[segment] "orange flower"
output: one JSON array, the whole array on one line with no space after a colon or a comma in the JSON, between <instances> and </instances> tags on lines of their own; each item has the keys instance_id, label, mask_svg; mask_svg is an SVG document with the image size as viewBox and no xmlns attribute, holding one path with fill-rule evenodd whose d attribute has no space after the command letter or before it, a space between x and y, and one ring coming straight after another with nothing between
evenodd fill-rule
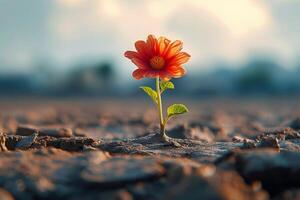
<instances>
[{"instance_id":1,"label":"orange flower","mask_svg":"<svg viewBox=\"0 0 300 200\"><path fill-rule=\"evenodd\" d=\"M135 47L138 52L132 51L126 51L124 55L132 61L138 68L132 74L134 78L138 79L145 78L154 78L159 77L164 80L169 80L172 78L177 78L181 77L185 74L185 70L182 65L188 61L190 57L190 55L184 52L181 52L183 45L181 41L177 40L171 43L171 41L164 37L159 37L157 40L154 35L149 35L146 41L139 40L135 43Z\"/></svg>"}]
</instances>

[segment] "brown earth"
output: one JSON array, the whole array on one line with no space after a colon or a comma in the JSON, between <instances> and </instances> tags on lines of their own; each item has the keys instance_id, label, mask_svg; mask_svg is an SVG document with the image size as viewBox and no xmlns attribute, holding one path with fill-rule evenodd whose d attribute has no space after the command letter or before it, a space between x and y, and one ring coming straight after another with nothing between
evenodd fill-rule
<instances>
[{"instance_id":1,"label":"brown earth","mask_svg":"<svg viewBox=\"0 0 300 200\"><path fill-rule=\"evenodd\" d=\"M175 119L167 126L168 134L181 146L177 146L161 141L157 136L157 120L155 111L150 103L143 104L139 101L95 100L20 100L1 100L0 105L1 114L0 119L0 199L144 199L216 199L233 200L300 199L300 107L297 99L288 99L280 100L272 99L250 100L225 99L185 102L190 107L190 113Z\"/></svg>"}]
</instances>

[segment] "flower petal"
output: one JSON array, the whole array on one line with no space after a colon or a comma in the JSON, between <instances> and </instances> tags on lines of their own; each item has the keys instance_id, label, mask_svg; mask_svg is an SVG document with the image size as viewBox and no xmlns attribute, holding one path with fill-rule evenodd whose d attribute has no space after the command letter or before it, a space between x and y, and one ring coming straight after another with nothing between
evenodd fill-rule
<instances>
[{"instance_id":1,"label":"flower petal","mask_svg":"<svg viewBox=\"0 0 300 200\"><path fill-rule=\"evenodd\" d=\"M135 58L141 58L140 54L134 51L126 51L124 54L124 56L130 59Z\"/></svg>"},{"instance_id":2,"label":"flower petal","mask_svg":"<svg viewBox=\"0 0 300 200\"><path fill-rule=\"evenodd\" d=\"M159 75L161 79L165 81L169 81L172 77L173 76L166 71L164 70L162 71L161 71Z\"/></svg>"},{"instance_id":3,"label":"flower petal","mask_svg":"<svg viewBox=\"0 0 300 200\"><path fill-rule=\"evenodd\" d=\"M145 73L146 71L142 69L137 69L133 71L132 75L134 78L138 80L142 79L145 75Z\"/></svg>"},{"instance_id":4,"label":"flower petal","mask_svg":"<svg viewBox=\"0 0 300 200\"><path fill-rule=\"evenodd\" d=\"M165 70L172 75L172 77L176 78L183 77L181 76L185 75L186 71L182 66L173 66L169 67Z\"/></svg>"},{"instance_id":5,"label":"flower petal","mask_svg":"<svg viewBox=\"0 0 300 200\"><path fill-rule=\"evenodd\" d=\"M150 55L153 56L157 54L158 44L156 37L153 35L149 35L147 39L147 44L149 52L150 50Z\"/></svg>"},{"instance_id":6,"label":"flower petal","mask_svg":"<svg viewBox=\"0 0 300 200\"><path fill-rule=\"evenodd\" d=\"M163 77L160 78L164 81L168 81L171 80L172 77L168 76L165 76Z\"/></svg>"},{"instance_id":7,"label":"flower petal","mask_svg":"<svg viewBox=\"0 0 300 200\"><path fill-rule=\"evenodd\" d=\"M182 50L183 44L180 40L177 40L175 41L170 44L169 45L167 49L166 50L165 55L165 59L168 59L174 56Z\"/></svg>"},{"instance_id":8,"label":"flower petal","mask_svg":"<svg viewBox=\"0 0 300 200\"><path fill-rule=\"evenodd\" d=\"M158 42L158 51L159 55L163 56L163 54L168 46L170 42L171 41L164 37L159 37Z\"/></svg>"},{"instance_id":9,"label":"flower petal","mask_svg":"<svg viewBox=\"0 0 300 200\"><path fill-rule=\"evenodd\" d=\"M147 70L146 75L145 77L150 78L157 78L155 77L159 76L159 71L155 70Z\"/></svg>"},{"instance_id":10,"label":"flower petal","mask_svg":"<svg viewBox=\"0 0 300 200\"><path fill-rule=\"evenodd\" d=\"M147 63L142 60L138 58L132 58L131 60L138 68L143 69L149 69L149 67Z\"/></svg>"},{"instance_id":11,"label":"flower petal","mask_svg":"<svg viewBox=\"0 0 300 200\"><path fill-rule=\"evenodd\" d=\"M147 45L145 41L140 40L135 43L135 47L138 53L144 58L145 58L145 59L150 57L150 55L151 55Z\"/></svg>"},{"instance_id":12,"label":"flower petal","mask_svg":"<svg viewBox=\"0 0 300 200\"><path fill-rule=\"evenodd\" d=\"M181 52L179 53L173 57L171 58L170 59L169 63L167 64L172 65L178 65L178 66L183 64L187 62L189 60L190 56L190 55L185 52Z\"/></svg>"}]
</instances>

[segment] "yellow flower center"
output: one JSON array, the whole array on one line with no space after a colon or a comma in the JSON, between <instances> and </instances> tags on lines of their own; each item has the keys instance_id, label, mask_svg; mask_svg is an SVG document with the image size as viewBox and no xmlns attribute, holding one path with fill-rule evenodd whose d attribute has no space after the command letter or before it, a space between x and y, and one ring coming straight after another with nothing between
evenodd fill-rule
<instances>
[{"instance_id":1,"label":"yellow flower center","mask_svg":"<svg viewBox=\"0 0 300 200\"><path fill-rule=\"evenodd\" d=\"M165 64L165 60L161 57L159 56L155 56L150 59L150 64L152 68L158 70L163 68Z\"/></svg>"}]
</instances>

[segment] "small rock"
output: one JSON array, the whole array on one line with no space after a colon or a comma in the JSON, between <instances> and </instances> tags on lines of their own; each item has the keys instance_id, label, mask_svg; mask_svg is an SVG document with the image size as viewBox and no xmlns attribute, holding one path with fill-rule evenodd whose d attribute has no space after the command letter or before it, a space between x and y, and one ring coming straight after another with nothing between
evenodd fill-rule
<instances>
[{"instance_id":1,"label":"small rock","mask_svg":"<svg viewBox=\"0 0 300 200\"><path fill-rule=\"evenodd\" d=\"M18 149L25 150L31 147L31 146L35 141L38 135L39 134L35 133L29 136L24 136L20 141L16 143L16 147L14 148Z\"/></svg>"}]
</instances>

